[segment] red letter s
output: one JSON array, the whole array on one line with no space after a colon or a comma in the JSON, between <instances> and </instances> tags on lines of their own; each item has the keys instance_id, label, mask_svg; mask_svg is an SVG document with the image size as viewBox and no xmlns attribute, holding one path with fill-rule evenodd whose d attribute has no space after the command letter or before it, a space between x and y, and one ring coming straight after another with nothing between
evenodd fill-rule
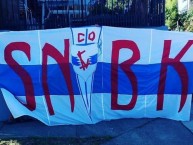
<instances>
[{"instance_id":1,"label":"red letter s","mask_svg":"<svg viewBox=\"0 0 193 145\"><path fill-rule=\"evenodd\" d=\"M16 50L17 50L21 51L25 53L29 61L30 61L30 45L28 43L22 42L12 42L6 46L4 54L5 60L9 66L13 69L22 80L24 84L26 97L27 104L25 104L21 103L24 105L29 109L32 111L35 110L36 106L36 104L35 100L33 84L30 76L26 70L22 68L22 66L17 63L12 56L12 52Z\"/></svg>"}]
</instances>

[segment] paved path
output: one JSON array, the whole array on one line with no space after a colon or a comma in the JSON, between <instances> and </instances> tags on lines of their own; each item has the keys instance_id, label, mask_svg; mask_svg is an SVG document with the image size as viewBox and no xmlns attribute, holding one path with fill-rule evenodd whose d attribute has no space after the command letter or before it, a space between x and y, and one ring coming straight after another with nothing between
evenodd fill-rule
<instances>
[{"instance_id":1,"label":"paved path","mask_svg":"<svg viewBox=\"0 0 193 145\"><path fill-rule=\"evenodd\" d=\"M108 121L104 121L93 125L69 125L57 126L49 127L45 125L38 121L33 120L21 122L5 123L0 125L0 139L5 138L22 137L71 137L82 138L94 136L111 136L112 139L102 145L171 145L193 145L193 134L182 122L166 119L162 119L156 118L158 119L124 119Z\"/></svg>"},{"instance_id":2,"label":"paved path","mask_svg":"<svg viewBox=\"0 0 193 145\"><path fill-rule=\"evenodd\" d=\"M140 119L123 119L107 121L103 121L96 124L90 125L69 125L55 126L49 127L38 121L30 119L17 119L13 122L0 122L0 139L4 138L31 137L70 137L81 138L97 136L97 137L104 136L110 136L113 138L109 141L102 144L105 145L171 145L193 145L193 105L192 107L191 116L191 120L186 122L177 121L166 119L162 119L158 118L154 119L148 119L144 118Z\"/></svg>"},{"instance_id":3,"label":"paved path","mask_svg":"<svg viewBox=\"0 0 193 145\"><path fill-rule=\"evenodd\" d=\"M92 125L71 125L53 126L49 127L38 121L29 121L23 122L7 123L3 124L3 125L0 130L0 138L19 137L42 136L45 137L80 137L101 136L110 136L115 137L120 135L129 130L140 127L147 123L152 121L152 119L119 119L121 120L103 121L102 122Z\"/></svg>"},{"instance_id":4,"label":"paved path","mask_svg":"<svg viewBox=\"0 0 193 145\"><path fill-rule=\"evenodd\" d=\"M123 134L114 138L108 142L103 144L104 145L193 145L193 135L182 123L178 121L174 121L165 119L156 119L152 121L147 123L142 126L129 130Z\"/></svg>"}]
</instances>

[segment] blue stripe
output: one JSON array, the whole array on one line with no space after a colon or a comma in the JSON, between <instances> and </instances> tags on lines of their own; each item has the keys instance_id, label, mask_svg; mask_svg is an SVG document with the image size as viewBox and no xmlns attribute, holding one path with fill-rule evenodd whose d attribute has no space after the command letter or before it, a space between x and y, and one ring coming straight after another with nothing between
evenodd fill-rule
<instances>
[{"instance_id":1,"label":"blue stripe","mask_svg":"<svg viewBox=\"0 0 193 145\"><path fill-rule=\"evenodd\" d=\"M138 87L138 94L141 95L157 94L158 87L159 81L161 64L153 64L151 65L133 65L131 68L135 74L137 78L138 82L137 81ZM8 90L15 95L25 95L25 90L21 78L7 65L0 64L0 87ZM111 64L107 63L98 63L96 71L94 75L93 93L111 93ZM51 94L56 95L61 95L68 94L67 86L62 74L58 65L48 65L48 83ZM178 74L172 66L168 67L165 91L166 94L181 94L181 81ZM43 91L41 82L42 78L41 73L42 75L42 66L38 65L32 66L23 66L24 69L29 73L32 78L34 86L35 95L42 95ZM132 94L132 89L130 81L127 77L125 73L119 68L118 73L118 86L119 94ZM188 88L188 93L193 93L193 62L187 62L183 63L187 70L188 75L189 79L188 80L189 85ZM80 94L76 78L76 76L71 65L71 77L73 88L75 94ZM102 89L102 79L104 81ZM102 66L103 68L103 74L102 71Z\"/></svg>"}]
</instances>

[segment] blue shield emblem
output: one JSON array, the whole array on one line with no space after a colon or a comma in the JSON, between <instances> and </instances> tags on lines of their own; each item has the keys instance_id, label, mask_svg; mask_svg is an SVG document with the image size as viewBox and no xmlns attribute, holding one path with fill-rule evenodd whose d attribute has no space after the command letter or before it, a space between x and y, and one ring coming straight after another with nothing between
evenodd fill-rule
<instances>
[{"instance_id":1,"label":"blue shield emblem","mask_svg":"<svg viewBox=\"0 0 193 145\"><path fill-rule=\"evenodd\" d=\"M77 77L77 81L81 95L83 99L87 112L90 118L91 118L91 98L94 74L95 71L97 66L98 58L101 49L100 46L101 41L100 38L101 31L101 27L83 27L81 28L72 28L73 41L73 45L71 45L71 59L72 65Z\"/></svg>"}]
</instances>

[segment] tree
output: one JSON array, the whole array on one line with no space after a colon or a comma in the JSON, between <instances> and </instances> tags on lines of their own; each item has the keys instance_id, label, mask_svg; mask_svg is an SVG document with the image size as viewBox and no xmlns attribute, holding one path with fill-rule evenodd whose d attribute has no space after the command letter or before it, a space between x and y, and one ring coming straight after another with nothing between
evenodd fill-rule
<instances>
[{"instance_id":1,"label":"tree","mask_svg":"<svg viewBox=\"0 0 193 145\"><path fill-rule=\"evenodd\" d=\"M191 8L188 12L183 15L184 20L183 24L184 23L183 27L184 31L188 31L193 32L193 8Z\"/></svg>"},{"instance_id":2,"label":"tree","mask_svg":"<svg viewBox=\"0 0 193 145\"><path fill-rule=\"evenodd\" d=\"M89 8L88 6L89 10L89 14L91 15L95 15L108 14L109 13L109 9L105 6L106 4L106 0L91 0L89 4Z\"/></svg>"},{"instance_id":3,"label":"tree","mask_svg":"<svg viewBox=\"0 0 193 145\"><path fill-rule=\"evenodd\" d=\"M91 2L93 3L89 3L89 13L92 15L96 15L112 13L115 14L121 14L125 13L126 9L129 5L129 0L92 0Z\"/></svg>"},{"instance_id":4,"label":"tree","mask_svg":"<svg viewBox=\"0 0 193 145\"><path fill-rule=\"evenodd\" d=\"M166 5L165 9L166 7L165 11L166 15L165 16L166 20L166 24L170 30L175 30L177 28L178 14L177 0L166 0Z\"/></svg>"}]
</instances>

